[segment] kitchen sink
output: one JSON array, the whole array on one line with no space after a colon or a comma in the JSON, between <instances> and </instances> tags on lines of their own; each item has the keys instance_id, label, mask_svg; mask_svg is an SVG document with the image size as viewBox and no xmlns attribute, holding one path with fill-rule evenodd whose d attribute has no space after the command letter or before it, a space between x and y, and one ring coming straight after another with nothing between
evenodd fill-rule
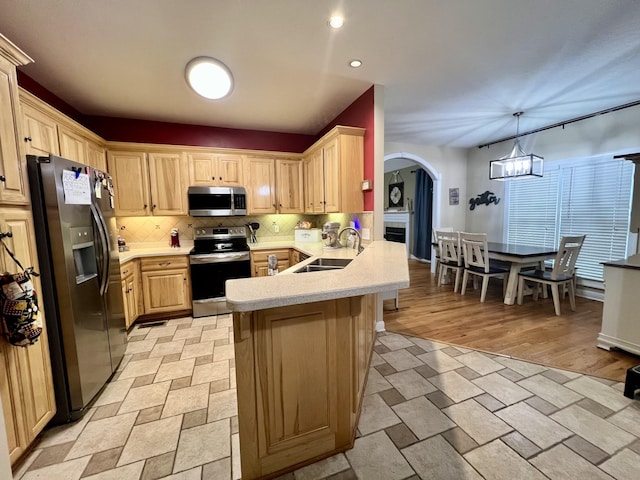
<instances>
[{"instance_id":1,"label":"kitchen sink","mask_svg":"<svg viewBox=\"0 0 640 480\"><path fill-rule=\"evenodd\" d=\"M352 259L321 258L319 258L299 269L294 272L299 273L319 271L335 270L342 269L352 261Z\"/></svg>"}]
</instances>

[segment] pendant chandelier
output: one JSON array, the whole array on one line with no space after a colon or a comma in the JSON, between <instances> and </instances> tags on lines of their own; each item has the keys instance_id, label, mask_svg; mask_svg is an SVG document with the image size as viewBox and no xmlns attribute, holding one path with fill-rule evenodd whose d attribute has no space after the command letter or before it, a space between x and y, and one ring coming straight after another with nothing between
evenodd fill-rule
<instances>
[{"instance_id":1,"label":"pendant chandelier","mask_svg":"<svg viewBox=\"0 0 640 480\"><path fill-rule=\"evenodd\" d=\"M512 150L509 154L496 160L490 161L490 179L502 181L514 179L520 179L536 177L543 177L543 157L533 154L526 154L521 147L519 140L519 119L523 112L517 112L513 114L517 120L517 125L516 136Z\"/></svg>"}]
</instances>

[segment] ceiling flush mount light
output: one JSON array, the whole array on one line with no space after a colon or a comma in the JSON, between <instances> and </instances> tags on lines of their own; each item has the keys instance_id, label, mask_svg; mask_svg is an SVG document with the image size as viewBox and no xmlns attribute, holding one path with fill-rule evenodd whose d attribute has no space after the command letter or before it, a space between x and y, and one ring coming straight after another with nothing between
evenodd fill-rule
<instances>
[{"instance_id":1,"label":"ceiling flush mount light","mask_svg":"<svg viewBox=\"0 0 640 480\"><path fill-rule=\"evenodd\" d=\"M358 59L354 59L350 61L349 64L352 68L357 68L361 66L362 66L362 61Z\"/></svg>"},{"instance_id":2,"label":"ceiling flush mount light","mask_svg":"<svg viewBox=\"0 0 640 480\"><path fill-rule=\"evenodd\" d=\"M337 29L338 29L342 27L344 23L344 18L339 15L335 15L330 18L328 23L332 28Z\"/></svg>"},{"instance_id":3,"label":"ceiling flush mount light","mask_svg":"<svg viewBox=\"0 0 640 480\"><path fill-rule=\"evenodd\" d=\"M496 160L490 161L490 179L502 181L513 179L519 179L537 177L543 177L543 157L532 154L526 154L522 149L519 142L519 118L524 112L517 112L513 114L517 120L517 127L516 136L512 150L508 155Z\"/></svg>"},{"instance_id":4,"label":"ceiling flush mount light","mask_svg":"<svg viewBox=\"0 0 640 480\"><path fill-rule=\"evenodd\" d=\"M185 71L185 76L188 84L195 92L205 98L214 100L223 98L229 94L233 87L233 78L229 69L220 61L210 57L198 57L191 60L187 65Z\"/></svg>"}]
</instances>

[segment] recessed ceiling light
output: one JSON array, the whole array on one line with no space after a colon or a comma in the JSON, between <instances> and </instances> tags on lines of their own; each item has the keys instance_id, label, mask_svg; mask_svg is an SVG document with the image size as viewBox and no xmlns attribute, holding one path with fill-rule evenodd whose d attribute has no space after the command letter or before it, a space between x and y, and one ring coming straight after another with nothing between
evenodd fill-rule
<instances>
[{"instance_id":1,"label":"recessed ceiling light","mask_svg":"<svg viewBox=\"0 0 640 480\"><path fill-rule=\"evenodd\" d=\"M361 66L362 65L362 61L357 59L354 59L350 61L349 64L352 68L357 68Z\"/></svg>"},{"instance_id":2,"label":"recessed ceiling light","mask_svg":"<svg viewBox=\"0 0 640 480\"><path fill-rule=\"evenodd\" d=\"M329 23L329 24L332 28L337 29L342 27L344 22L344 18L343 17L338 15L335 15L330 18Z\"/></svg>"},{"instance_id":3,"label":"recessed ceiling light","mask_svg":"<svg viewBox=\"0 0 640 480\"><path fill-rule=\"evenodd\" d=\"M196 93L208 99L219 99L228 95L231 91L233 87L233 78L229 69L223 63L216 59L209 57L198 57L191 60L186 66L185 75L187 82Z\"/></svg>"}]
</instances>

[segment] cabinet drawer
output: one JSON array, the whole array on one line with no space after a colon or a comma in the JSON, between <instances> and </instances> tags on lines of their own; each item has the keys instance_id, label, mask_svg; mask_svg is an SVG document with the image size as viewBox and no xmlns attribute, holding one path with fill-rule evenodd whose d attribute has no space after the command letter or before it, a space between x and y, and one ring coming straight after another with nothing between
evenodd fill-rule
<instances>
[{"instance_id":1,"label":"cabinet drawer","mask_svg":"<svg viewBox=\"0 0 640 480\"><path fill-rule=\"evenodd\" d=\"M136 269L136 265L135 260L132 260L125 263L121 264L120 268L121 272L121 278L124 279L130 276L131 275L133 275Z\"/></svg>"},{"instance_id":2,"label":"cabinet drawer","mask_svg":"<svg viewBox=\"0 0 640 480\"><path fill-rule=\"evenodd\" d=\"M254 251L251 253L254 263L267 262L269 255L276 255L279 262L282 261L289 261L289 249L282 249L278 250L268 250Z\"/></svg>"},{"instance_id":3,"label":"cabinet drawer","mask_svg":"<svg viewBox=\"0 0 640 480\"><path fill-rule=\"evenodd\" d=\"M174 256L144 257L140 259L141 263L141 269L143 272L148 271L185 268L188 268L189 264L188 257L180 255Z\"/></svg>"}]
</instances>

